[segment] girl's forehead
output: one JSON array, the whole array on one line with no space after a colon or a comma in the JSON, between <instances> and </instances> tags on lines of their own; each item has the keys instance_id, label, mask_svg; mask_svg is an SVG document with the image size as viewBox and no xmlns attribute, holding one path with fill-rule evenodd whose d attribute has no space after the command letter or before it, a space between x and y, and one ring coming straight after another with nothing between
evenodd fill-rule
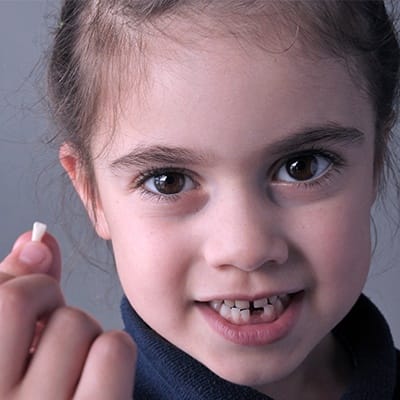
<instances>
[{"instance_id":1,"label":"girl's forehead","mask_svg":"<svg viewBox=\"0 0 400 400\"><path fill-rule=\"evenodd\" d=\"M177 16L158 27L148 30L144 35L146 61L158 61L162 63L166 61L185 61L186 56L190 58L197 54L211 53L220 54L221 58L237 54L239 48L243 56L247 55L251 57L264 52L270 55L283 55L290 49L292 57L295 52L304 55L307 51L307 57L320 56L321 50L307 44L305 38L296 22L287 22L274 8L274 12L258 15L236 15L229 12L219 17L210 13L197 15Z\"/></svg>"},{"instance_id":2,"label":"girl's forehead","mask_svg":"<svg viewBox=\"0 0 400 400\"><path fill-rule=\"evenodd\" d=\"M163 88L167 90L173 89L174 94L179 94L179 88L186 87L187 82L193 89L188 93L181 93L187 100L198 97L204 86L213 82L218 86L220 78L214 73L235 72L233 67L237 67L236 76L232 75L232 86L246 82L242 75L251 74L254 68L261 67L267 62L279 64L283 74L285 70L292 87L287 86L284 90L294 90L309 85L319 85L323 75L314 66L316 62L325 64L323 70L325 74L337 68L340 63L346 80L350 82L346 64L349 60L340 59L324 52L317 46L313 46L296 24L277 10L275 6L271 6L269 11L258 18L254 14L247 18L242 15L235 16L227 12L223 21L211 13L196 15L192 13L162 19L143 31L141 49L134 46L120 57L109 69L114 71L104 81L107 88L104 96L102 116L112 120L120 119L122 113L137 114L138 121L143 115L143 108L154 108L154 92ZM266 69L265 74L258 74L253 81L261 80L267 81L270 75ZM361 89L363 85L362 79L359 75L357 85ZM118 80L111 79L115 74L119 75ZM295 74L288 72L296 69ZM173 82L171 89L168 82ZM332 91L337 86L333 84ZM364 95L360 89L359 95ZM155 97L160 97L160 91Z\"/></svg>"},{"instance_id":3,"label":"girl's forehead","mask_svg":"<svg viewBox=\"0 0 400 400\"><path fill-rule=\"evenodd\" d=\"M350 56L346 59L330 54L318 44L318 40L312 40L309 31L305 31L285 14L283 18L276 5L270 7L269 12L265 12L259 17L252 15L247 17L242 15L233 16L228 12L220 19L210 12L195 17L192 13L179 15L157 22L151 27L143 31L140 41L141 47L133 46L121 56L122 62L116 61L117 72L124 77L123 93L131 84L139 102L144 99L149 89L165 70L182 72L185 68L190 70L195 63L206 69L211 65L214 69L218 63L221 69L232 63L254 64L265 59L273 59L277 60L288 59L306 74L312 72L309 66L322 59L335 59L346 65L352 65L354 61ZM363 87L362 74L358 74L359 84ZM117 88L115 95L120 96ZM109 83L113 86L113 79Z\"/></svg>"},{"instance_id":4,"label":"girl's forehead","mask_svg":"<svg viewBox=\"0 0 400 400\"><path fill-rule=\"evenodd\" d=\"M144 101L155 82L159 82L168 75L178 83L190 78L194 84L193 68L197 68L201 72L222 69L229 69L232 65L237 66L242 65L244 71L268 60L281 63L282 68L286 68L284 60L288 60L296 66L298 73L302 70L305 75L312 73L310 67L314 62L333 58L304 43L297 27L291 30L279 31L278 35L274 26L267 26L258 36L253 32L229 31L226 26L215 31L204 33L204 26L190 25L188 21L183 18L178 18L164 30L160 31L153 29L143 37L143 49L132 48L130 54L123 54L124 60L120 63L116 62L116 73L123 76L124 85L114 92L117 97L127 92L127 88L131 88L130 97L132 93L138 102ZM108 84L113 85L115 81L111 80Z\"/></svg>"},{"instance_id":5,"label":"girl's forehead","mask_svg":"<svg viewBox=\"0 0 400 400\"><path fill-rule=\"evenodd\" d=\"M199 60L207 53L219 55L221 63L229 63L230 58L236 54L239 47L243 52L241 56L253 57L264 52L271 55L282 55L290 49L292 54L297 50L302 57L310 50L306 57L320 56L320 51L313 51L310 46L303 46L299 27L294 23L284 25L283 18L277 18L280 14L276 12L258 17L254 15L246 16L239 14L235 16L231 12L227 12L223 15L213 15L212 11L196 14L193 10L178 15L157 18L154 23L145 25L139 32L130 32L135 39L129 40L109 59L104 59L101 67L103 71L101 79L104 91L112 90L111 94L117 97L122 94L114 86L123 83L122 92L126 92L126 88L132 85L137 93L146 94L146 85L152 82L157 74L157 69L171 68L175 65L184 66L186 61L193 62L197 56ZM116 75L121 76L115 80Z\"/></svg>"},{"instance_id":6,"label":"girl's forehead","mask_svg":"<svg viewBox=\"0 0 400 400\"><path fill-rule=\"evenodd\" d=\"M263 132L264 146L270 141L281 140L282 136L308 126L322 126L332 122L364 131L372 131L374 114L368 97L353 81L344 63L331 57L308 58L304 56L300 42L280 53L269 52L256 46L243 48L242 44L232 37L199 39L194 48L171 43L175 57L151 56L147 57L146 80L140 91L133 85L129 90L125 90L118 114L114 138L115 152L135 144L153 142L160 145L166 143L176 146L183 144L188 147L202 143L205 132L213 132L217 135L229 135L232 148L253 134L260 140L258 133ZM154 46L162 47L162 42Z\"/></svg>"}]
</instances>

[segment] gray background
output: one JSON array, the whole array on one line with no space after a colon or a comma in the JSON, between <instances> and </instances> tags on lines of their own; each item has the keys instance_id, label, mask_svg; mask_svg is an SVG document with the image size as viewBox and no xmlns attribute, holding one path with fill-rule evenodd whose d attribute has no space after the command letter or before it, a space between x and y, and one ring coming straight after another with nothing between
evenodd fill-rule
<instances>
[{"instance_id":1,"label":"gray background","mask_svg":"<svg viewBox=\"0 0 400 400\"><path fill-rule=\"evenodd\" d=\"M58 2L54 0L42 1L0 1L0 178L1 182L0 209L0 259L5 256L20 233L30 228L34 219L48 223L51 232L56 235L62 244L64 264L62 284L69 304L82 307L101 321L106 329L122 327L119 316L119 302L121 293L108 251L102 242L95 241L87 227L87 221L80 205L65 187L61 178L63 174L57 162L57 150L43 143L43 137L51 132L47 122L46 106L43 100L43 74L50 27L54 25ZM394 225L386 215L378 210L374 216L378 229L378 243L366 291L386 316L392 328L396 343L400 347L400 315L399 311L400 297L399 233L393 235ZM80 255L80 249L86 250L90 248L91 262ZM388 214L400 219L400 213L392 209ZM76 244L71 245L70 235L75 238ZM400 208L398 199L392 199Z\"/></svg>"}]
</instances>

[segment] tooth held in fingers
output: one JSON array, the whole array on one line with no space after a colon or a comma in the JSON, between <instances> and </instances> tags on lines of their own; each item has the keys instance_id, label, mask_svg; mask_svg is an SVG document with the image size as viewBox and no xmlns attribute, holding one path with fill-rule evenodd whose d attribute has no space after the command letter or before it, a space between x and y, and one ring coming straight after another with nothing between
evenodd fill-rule
<instances>
[{"instance_id":1,"label":"tooth held in fingers","mask_svg":"<svg viewBox=\"0 0 400 400\"><path fill-rule=\"evenodd\" d=\"M40 242L42 239L47 229L47 225L40 222L34 222L32 231L32 235L31 240L34 242Z\"/></svg>"}]
</instances>

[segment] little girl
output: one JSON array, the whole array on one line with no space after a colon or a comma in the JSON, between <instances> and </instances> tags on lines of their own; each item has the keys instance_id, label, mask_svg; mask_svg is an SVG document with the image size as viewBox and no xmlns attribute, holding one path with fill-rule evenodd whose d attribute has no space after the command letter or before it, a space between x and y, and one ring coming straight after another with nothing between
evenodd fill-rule
<instances>
[{"instance_id":1,"label":"little girl","mask_svg":"<svg viewBox=\"0 0 400 400\"><path fill-rule=\"evenodd\" d=\"M361 294L370 266L370 211L382 185L395 117L400 49L383 1L302 1L64 0L55 36L49 70L50 99L59 128L60 160L82 200L98 235L112 244L117 269L125 294L121 307L126 331L105 333L87 314L65 306L57 281L60 273L60 257L56 240L47 234L42 243L30 243L29 233L22 236L2 264L0 306L0 331L0 399L130 399L140 400L199 399L273 399L277 400L400 399L399 359L386 322L370 301Z\"/></svg>"}]
</instances>

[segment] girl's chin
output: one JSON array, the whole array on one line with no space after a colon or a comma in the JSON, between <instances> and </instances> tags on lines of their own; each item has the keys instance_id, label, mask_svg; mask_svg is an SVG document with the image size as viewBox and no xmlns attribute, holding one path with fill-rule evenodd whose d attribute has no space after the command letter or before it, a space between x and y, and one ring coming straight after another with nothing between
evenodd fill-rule
<instances>
[{"instance_id":1,"label":"girl's chin","mask_svg":"<svg viewBox=\"0 0 400 400\"><path fill-rule=\"evenodd\" d=\"M229 361L224 365L207 365L208 368L219 377L233 384L250 387L264 394L269 395L278 391L279 393L279 388L285 387L293 372L298 366L297 364L291 365L287 359L277 362L258 363L253 362L250 366L242 362L235 362ZM267 368L261 368L260 365L267 366Z\"/></svg>"}]
</instances>

